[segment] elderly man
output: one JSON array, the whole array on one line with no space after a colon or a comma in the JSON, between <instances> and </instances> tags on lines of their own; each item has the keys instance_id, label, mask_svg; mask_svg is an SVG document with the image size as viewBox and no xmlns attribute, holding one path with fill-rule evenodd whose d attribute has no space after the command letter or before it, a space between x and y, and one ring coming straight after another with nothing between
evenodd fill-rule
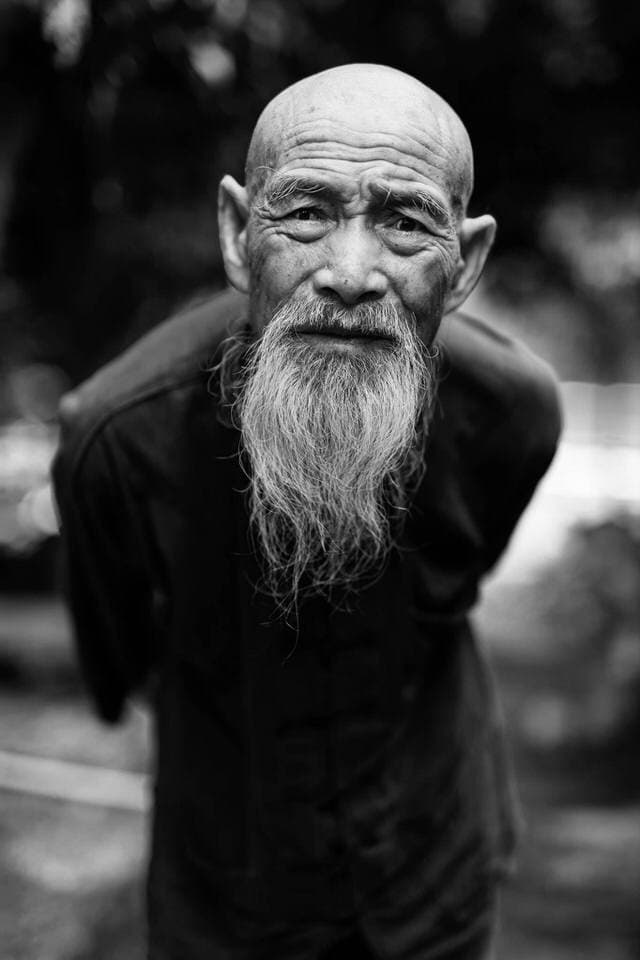
<instances>
[{"instance_id":1,"label":"elderly man","mask_svg":"<svg viewBox=\"0 0 640 960\"><path fill-rule=\"evenodd\" d=\"M150 955L154 960L313 960L320 957L467 960L487 955L498 879L511 850L511 814L491 684L467 622L482 576L495 563L554 452L559 420L554 383L547 369L521 346L457 311L478 279L495 233L493 217L466 214L472 186L472 151L465 128L446 102L410 76L381 66L351 64L309 78L282 92L260 116L249 148L244 187L227 175L219 186L222 254L232 290L158 328L64 401L64 439L55 472L67 551L70 597L82 663L101 715L114 721L128 696L144 686L153 701L157 735L154 819L148 896Z\"/></svg>"}]
</instances>

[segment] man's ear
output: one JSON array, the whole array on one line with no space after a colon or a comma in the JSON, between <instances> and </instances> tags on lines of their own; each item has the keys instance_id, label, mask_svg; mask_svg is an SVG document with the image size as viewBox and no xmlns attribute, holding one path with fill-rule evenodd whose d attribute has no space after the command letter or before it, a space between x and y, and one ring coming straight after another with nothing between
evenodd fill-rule
<instances>
[{"instance_id":1,"label":"man's ear","mask_svg":"<svg viewBox=\"0 0 640 960\"><path fill-rule=\"evenodd\" d=\"M246 188L237 183L231 176L225 175L221 181L218 193L218 218L220 243L225 270L229 283L239 291L246 294L249 292L249 273L246 230L249 212L248 198Z\"/></svg>"},{"instance_id":2,"label":"man's ear","mask_svg":"<svg viewBox=\"0 0 640 960\"><path fill-rule=\"evenodd\" d=\"M496 231L496 222L491 215L483 215L475 218L465 218L459 230L460 256L452 284L445 303L445 312L449 312L459 307L467 298L475 286L482 272L487 257L493 243Z\"/></svg>"}]
</instances>

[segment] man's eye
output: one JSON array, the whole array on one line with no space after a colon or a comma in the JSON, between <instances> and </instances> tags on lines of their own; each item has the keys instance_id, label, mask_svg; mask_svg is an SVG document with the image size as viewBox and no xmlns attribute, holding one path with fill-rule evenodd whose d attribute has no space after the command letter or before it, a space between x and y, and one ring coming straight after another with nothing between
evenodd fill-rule
<instances>
[{"instance_id":1,"label":"man's eye","mask_svg":"<svg viewBox=\"0 0 640 960\"><path fill-rule=\"evenodd\" d=\"M323 219L323 213L321 209L317 207L302 207L291 212L288 216L293 219L302 222L317 221Z\"/></svg>"},{"instance_id":2,"label":"man's eye","mask_svg":"<svg viewBox=\"0 0 640 960\"><path fill-rule=\"evenodd\" d=\"M405 232L424 232L426 229L424 225L419 221L407 216L401 216L392 223L395 229Z\"/></svg>"}]
</instances>

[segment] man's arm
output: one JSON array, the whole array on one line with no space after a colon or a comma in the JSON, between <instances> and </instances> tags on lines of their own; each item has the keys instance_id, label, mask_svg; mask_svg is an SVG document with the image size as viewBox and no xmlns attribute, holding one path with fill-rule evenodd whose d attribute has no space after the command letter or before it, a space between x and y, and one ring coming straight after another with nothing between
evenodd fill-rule
<instances>
[{"instance_id":1,"label":"man's arm","mask_svg":"<svg viewBox=\"0 0 640 960\"><path fill-rule=\"evenodd\" d=\"M119 462L110 439L108 426L89 439L81 436L73 411L64 408L61 415L62 441L53 469L54 486L61 519L66 588L82 670L101 718L112 722L119 719L127 695L143 683L151 666L153 623L151 590L143 558L144 552L138 525Z\"/></svg>"},{"instance_id":2,"label":"man's arm","mask_svg":"<svg viewBox=\"0 0 640 960\"><path fill-rule=\"evenodd\" d=\"M556 382L549 368L540 361L530 371L512 407L510 417L495 442L489 444L487 460L489 470L486 479L490 491L489 500L488 535L486 543L485 570L489 569L499 560L520 518L540 481L550 466L556 451L562 427L562 417Z\"/></svg>"}]
</instances>

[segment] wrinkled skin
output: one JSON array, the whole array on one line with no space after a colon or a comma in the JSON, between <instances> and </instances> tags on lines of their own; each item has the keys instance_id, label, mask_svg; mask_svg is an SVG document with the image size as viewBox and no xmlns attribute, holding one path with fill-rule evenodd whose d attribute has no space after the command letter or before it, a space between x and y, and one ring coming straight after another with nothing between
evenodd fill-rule
<instances>
[{"instance_id":1,"label":"wrinkled skin","mask_svg":"<svg viewBox=\"0 0 640 960\"><path fill-rule=\"evenodd\" d=\"M416 316L420 336L427 345L432 341L444 313L460 305L474 286L492 242L496 224L491 217L466 218L466 204L472 188L472 154L468 136L459 118L441 98L410 76L376 65L349 65L317 74L287 89L268 105L256 125L247 160L247 187L240 187L230 176L223 179L220 192L221 241L228 278L233 285L250 296L250 320L258 333L285 299L325 297L344 307L371 300L391 302ZM358 351L376 347L368 338L315 335L317 349Z\"/></svg>"}]
</instances>

